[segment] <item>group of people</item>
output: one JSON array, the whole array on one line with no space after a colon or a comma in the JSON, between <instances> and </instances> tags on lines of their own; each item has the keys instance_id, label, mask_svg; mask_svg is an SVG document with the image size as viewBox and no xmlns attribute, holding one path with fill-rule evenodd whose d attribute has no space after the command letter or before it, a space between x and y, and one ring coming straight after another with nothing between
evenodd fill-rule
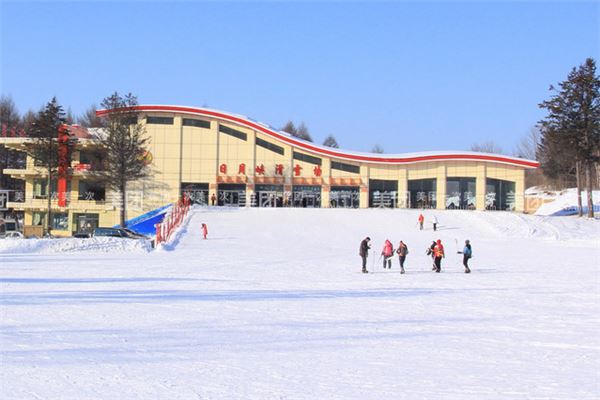
<instances>
[{"instance_id":1,"label":"group of people","mask_svg":"<svg viewBox=\"0 0 600 400\"><path fill-rule=\"evenodd\" d=\"M400 270L401 275L405 273L404 264L409 251L407 245L401 240L397 249L394 249L391 241L386 239L381 254L383 261L383 268L391 269L393 254L397 254L399 258ZM441 273L441 262L445 255L445 250L441 240L433 241L427 249L426 254L432 257L432 270L438 273ZM368 253L371 248L370 241L370 237L366 237L360 244L359 254L362 260L362 273L368 273L367 264ZM457 254L463 254L463 265L465 268L465 273L470 273L471 271L468 265L468 261L472 256L472 248L469 240L465 240L465 245L462 251L457 251Z\"/></svg>"}]
</instances>

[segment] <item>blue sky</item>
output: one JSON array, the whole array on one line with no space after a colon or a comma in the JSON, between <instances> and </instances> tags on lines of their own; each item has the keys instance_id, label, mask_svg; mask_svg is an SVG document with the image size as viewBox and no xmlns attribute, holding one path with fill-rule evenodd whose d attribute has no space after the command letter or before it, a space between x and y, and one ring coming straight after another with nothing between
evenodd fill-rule
<instances>
[{"instance_id":1,"label":"blue sky","mask_svg":"<svg viewBox=\"0 0 600 400\"><path fill-rule=\"evenodd\" d=\"M493 140L508 153L544 114L536 105L549 96L548 85L564 80L570 69L591 56L598 59L600 44L600 6L595 2L351 2L143 2L35 2L1 1L0 93L11 96L21 112L38 108L54 96L76 115L114 91L135 93L142 103L204 106L242 114L280 128L287 120L304 121L319 144L329 133L335 136L343 149L368 151L378 142L387 153L468 149L472 143Z\"/></svg>"}]
</instances>

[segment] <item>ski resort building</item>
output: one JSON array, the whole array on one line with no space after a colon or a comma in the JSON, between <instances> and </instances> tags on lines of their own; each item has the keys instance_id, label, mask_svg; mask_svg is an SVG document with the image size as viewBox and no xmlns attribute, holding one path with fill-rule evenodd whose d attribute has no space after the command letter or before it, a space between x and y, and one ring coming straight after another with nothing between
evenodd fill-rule
<instances>
[{"instance_id":1,"label":"ski resort building","mask_svg":"<svg viewBox=\"0 0 600 400\"><path fill-rule=\"evenodd\" d=\"M364 208L368 207L524 211L524 175L526 169L539 167L537 162L508 156L464 151L445 151L390 155L355 152L326 147L302 140L244 116L204 108L158 105L141 105L138 109L149 139L149 152L144 155L153 172L151 177L128 189L127 198L129 219L176 201L184 193L196 204L237 207L285 207ZM100 226L111 226L118 223L120 206L115 195L98 182L97 175L103 164L102 130L72 127L78 139L67 177L50 189L46 187L44 173L28 158L26 169L7 169L1 172L26 181L24 196L5 202L5 207L25 213L25 225L38 225L42 223L48 196L52 196L53 214L51 224L54 233L67 235ZM12 149L24 151L27 145L27 138L0 138L0 143ZM100 117L108 111L98 111Z\"/></svg>"}]
</instances>

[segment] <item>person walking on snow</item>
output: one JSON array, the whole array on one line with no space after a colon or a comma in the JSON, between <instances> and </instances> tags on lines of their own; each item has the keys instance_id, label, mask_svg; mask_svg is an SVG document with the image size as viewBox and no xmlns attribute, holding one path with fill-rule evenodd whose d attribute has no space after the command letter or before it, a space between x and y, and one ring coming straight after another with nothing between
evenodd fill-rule
<instances>
[{"instance_id":1,"label":"person walking on snow","mask_svg":"<svg viewBox=\"0 0 600 400\"><path fill-rule=\"evenodd\" d=\"M391 269L391 258L393 255L394 251L392 243L388 240L386 240L381 255L382 253L383 259L383 267L385 270L386 266L386 261L387 263L388 267L386 268Z\"/></svg>"},{"instance_id":2,"label":"person walking on snow","mask_svg":"<svg viewBox=\"0 0 600 400\"><path fill-rule=\"evenodd\" d=\"M436 231L437 229L438 220L436 216L437 215L433 215L432 221L433 227L433 231Z\"/></svg>"},{"instance_id":3,"label":"person walking on snow","mask_svg":"<svg viewBox=\"0 0 600 400\"><path fill-rule=\"evenodd\" d=\"M421 213L418 218L418 223L420 227L420 230L423 230L424 218L423 214Z\"/></svg>"},{"instance_id":4,"label":"person walking on snow","mask_svg":"<svg viewBox=\"0 0 600 400\"><path fill-rule=\"evenodd\" d=\"M432 265L432 269L434 272L437 268L435 264L435 260L434 249L436 245L436 243L434 240L431 245L427 248L426 254L430 256L431 256Z\"/></svg>"},{"instance_id":5,"label":"person walking on snow","mask_svg":"<svg viewBox=\"0 0 600 400\"><path fill-rule=\"evenodd\" d=\"M362 272L364 273L368 273L366 266L368 254L368 250L371 248L370 245L370 237L366 237L363 241L361 241L359 252L360 257L361 255L362 261Z\"/></svg>"},{"instance_id":6,"label":"person walking on snow","mask_svg":"<svg viewBox=\"0 0 600 400\"><path fill-rule=\"evenodd\" d=\"M399 259L401 270L400 274L404 274L405 272L404 268L404 264L408 251L407 245L401 240L399 246L397 250L397 254L399 255Z\"/></svg>"},{"instance_id":7,"label":"person walking on snow","mask_svg":"<svg viewBox=\"0 0 600 400\"><path fill-rule=\"evenodd\" d=\"M459 254L463 254L463 264L465 268L465 273L470 273L471 271L468 265L468 261L472 256L472 249L469 240L465 240L465 246L462 252L460 251L456 252Z\"/></svg>"},{"instance_id":8,"label":"person walking on snow","mask_svg":"<svg viewBox=\"0 0 600 400\"><path fill-rule=\"evenodd\" d=\"M441 271L441 259L445 257L444 248L442 244L440 239L438 239L434 248L434 261L436 268L435 272L440 273Z\"/></svg>"},{"instance_id":9,"label":"person walking on snow","mask_svg":"<svg viewBox=\"0 0 600 400\"><path fill-rule=\"evenodd\" d=\"M203 236L203 239L207 239L208 229L207 230L207 225L204 223L202 223L201 228Z\"/></svg>"}]
</instances>

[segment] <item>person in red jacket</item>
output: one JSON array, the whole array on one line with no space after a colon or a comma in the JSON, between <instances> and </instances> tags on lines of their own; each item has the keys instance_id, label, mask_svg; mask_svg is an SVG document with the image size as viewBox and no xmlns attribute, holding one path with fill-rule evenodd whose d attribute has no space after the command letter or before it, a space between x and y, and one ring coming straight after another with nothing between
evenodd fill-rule
<instances>
[{"instance_id":1,"label":"person in red jacket","mask_svg":"<svg viewBox=\"0 0 600 400\"><path fill-rule=\"evenodd\" d=\"M418 222L420 227L420 230L423 230L424 218L423 214L420 214L418 218Z\"/></svg>"},{"instance_id":2,"label":"person in red jacket","mask_svg":"<svg viewBox=\"0 0 600 400\"><path fill-rule=\"evenodd\" d=\"M386 266L386 261L387 263L387 268L391 270L391 259L394 253L394 251L392 243L388 240L386 240L381 255L382 253L383 259L383 267L385 270Z\"/></svg>"},{"instance_id":3,"label":"person in red jacket","mask_svg":"<svg viewBox=\"0 0 600 400\"><path fill-rule=\"evenodd\" d=\"M436 243L436 245L433 250L434 256L434 261L436 268L435 272L440 273L441 271L441 259L445 257L444 248L442 244L440 239L438 239Z\"/></svg>"},{"instance_id":4,"label":"person in red jacket","mask_svg":"<svg viewBox=\"0 0 600 400\"><path fill-rule=\"evenodd\" d=\"M202 223L201 228L202 229L203 239L207 239L208 229L206 224L204 223Z\"/></svg>"}]
</instances>

